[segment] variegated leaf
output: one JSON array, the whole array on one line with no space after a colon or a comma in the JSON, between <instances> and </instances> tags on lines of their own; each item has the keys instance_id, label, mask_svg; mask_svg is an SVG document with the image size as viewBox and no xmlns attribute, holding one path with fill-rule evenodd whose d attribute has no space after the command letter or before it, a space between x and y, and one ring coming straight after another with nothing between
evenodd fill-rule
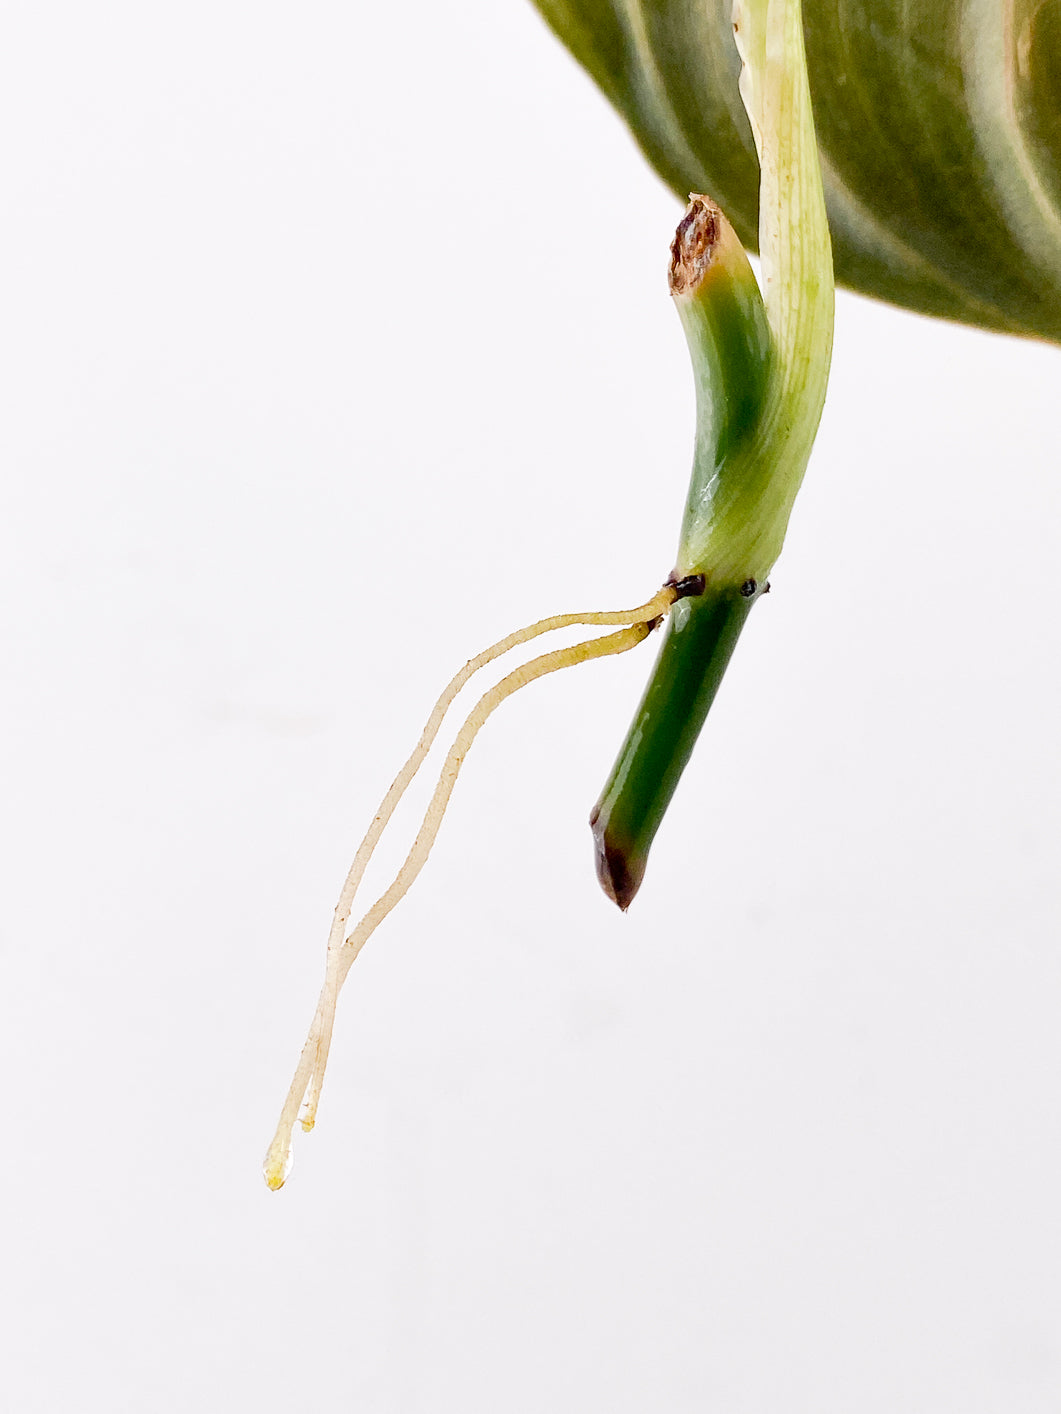
<instances>
[{"instance_id":1,"label":"variegated leaf","mask_svg":"<svg viewBox=\"0 0 1061 1414\"><path fill-rule=\"evenodd\" d=\"M1061 341L1061 0L803 0L804 20L813 103L838 280L852 288L924 312L1010 332ZM732 33L732 0L535 0L538 8L625 118L650 161L683 201L690 191L708 192L726 212L749 248L755 248L759 178L753 140L737 87L740 64Z\"/></svg>"}]
</instances>

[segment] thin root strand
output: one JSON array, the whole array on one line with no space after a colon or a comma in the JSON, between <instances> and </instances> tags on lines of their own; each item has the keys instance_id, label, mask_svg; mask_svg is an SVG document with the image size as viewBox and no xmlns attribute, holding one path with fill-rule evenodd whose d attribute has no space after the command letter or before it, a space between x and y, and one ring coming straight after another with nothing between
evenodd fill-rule
<instances>
[{"instance_id":1,"label":"thin root strand","mask_svg":"<svg viewBox=\"0 0 1061 1414\"><path fill-rule=\"evenodd\" d=\"M289 1172L293 1128L300 1117L304 1131L313 1128L329 1052L339 992L362 947L412 885L429 856L465 757L486 720L506 698L533 681L570 666L627 651L642 641L661 621L678 596L673 585L665 585L653 599L634 610L552 616L505 637L469 661L447 685L437 701L414 750L391 785L359 847L337 903L328 942L325 977L312 1024L295 1071L264 1166L265 1179L271 1190L281 1188ZM511 672L480 698L461 726L447 756L420 829L396 877L345 939L345 926L359 884L386 825L435 740L449 705L474 673L509 650L550 631L574 625L606 626L624 624L622 631L543 654Z\"/></svg>"}]
</instances>

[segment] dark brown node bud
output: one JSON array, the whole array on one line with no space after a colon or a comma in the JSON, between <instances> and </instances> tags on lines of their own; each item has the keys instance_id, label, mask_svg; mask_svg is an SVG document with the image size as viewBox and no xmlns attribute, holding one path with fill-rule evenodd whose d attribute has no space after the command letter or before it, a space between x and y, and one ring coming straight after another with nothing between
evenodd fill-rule
<instances>
[{"instance_id":1,"label":"dark brown node bud","mask_svg":"<svg viewBox=\"0 0 1061 1414\"><path fill-rule=\"evenodd\" d=\"M741 585L740 590L741 595L746 598L750 598L755 595L758 587L757 582L754 578L749 578Z\"/></svg>"},{"instance_id":2,"label":"dark brown node bud","mask_svg":"<svg viewBox=\"0 0 1061 1414\"><path fill-rule=\"evenodd\" d=\"M707 577L701 573L685 576L679 578L675 570L666 582L665 587L674 588L676 601L688 597L700 597L704 592Z\"/></svg>"},{"instance_id":3,"label":"dark brown node bud","mask_svg":"<svg viewBox=\"0 0 1061 1414\"><path fill-rule=\"evenodd\" d=\"M708 197L694 193L690 195L690 203L678 227L670 249L669 287L672 295L680 295L694 291L703 279L711 263L721 233L723 217L721 211Z\"/></svg>"}]
</instances>

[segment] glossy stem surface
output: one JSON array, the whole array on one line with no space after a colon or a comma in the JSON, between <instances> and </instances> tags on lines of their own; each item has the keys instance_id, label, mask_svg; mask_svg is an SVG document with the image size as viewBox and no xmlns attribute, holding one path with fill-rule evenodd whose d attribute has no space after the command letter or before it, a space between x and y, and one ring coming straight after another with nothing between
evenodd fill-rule
<instances>
[{"instance_id":1,"label":"glossy stem surface","mask_svg":"<svg viewBox=\"0 0 1061 1414\"><path fill-rule=\"evenodd\" d=\"M590 818L595 843L598 878L606 894L625 912L640 887L653 841L712 704L738 638L758 592L745 593L737 585L709 586L700 597L682 599L672 610L661 649L646 690L604 790Z\"/></svg>"}]
</instances>

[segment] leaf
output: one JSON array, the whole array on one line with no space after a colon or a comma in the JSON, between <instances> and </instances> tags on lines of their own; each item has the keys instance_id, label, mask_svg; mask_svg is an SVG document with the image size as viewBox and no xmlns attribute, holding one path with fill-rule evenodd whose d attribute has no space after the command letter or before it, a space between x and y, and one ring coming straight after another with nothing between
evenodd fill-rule
<instances>
[{"instance_id":1,"label":"leaf","mask_svg":"<svg viewBox=\"0 0 1061 1414\"><path fill-rule=\"evenodd\" d=\"M803 0L804 24L813 107L838 281L851 288L926 313L999 330L1061 342L1061 7L1056 0ZM626 120L652 165L684 202L690 192L707 192L726 213L749 249L757 248L759 173L751 131L738 91L739 61L732 35L731 0L534 0L539 10Z\"/></svg>"}]
</instances>

